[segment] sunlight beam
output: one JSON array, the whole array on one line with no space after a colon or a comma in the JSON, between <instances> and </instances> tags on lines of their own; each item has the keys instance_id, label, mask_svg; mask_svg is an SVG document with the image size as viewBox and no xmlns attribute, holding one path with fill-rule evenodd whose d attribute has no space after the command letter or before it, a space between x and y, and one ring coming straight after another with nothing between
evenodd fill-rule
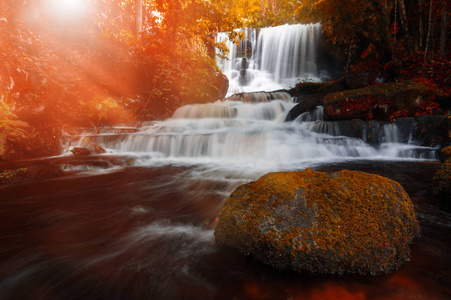
<instances>
[{"instance_id":1,"label":"sunlight beam","mask_svg":"<svg viewBox=\"0 0 451 300\"><path fill-rule=\"evenodd\" d=\"M51 17L55 20L62 24L71 24L79 22L85 19L90 13L90 5L89 1L85 0L47 0L46 7Z\"/></svg>"}]
</instances>

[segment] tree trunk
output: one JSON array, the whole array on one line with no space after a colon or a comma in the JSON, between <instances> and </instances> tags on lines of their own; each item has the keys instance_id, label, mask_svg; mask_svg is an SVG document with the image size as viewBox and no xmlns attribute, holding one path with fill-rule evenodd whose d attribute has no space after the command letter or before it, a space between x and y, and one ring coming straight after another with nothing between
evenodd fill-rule
<instances>
[{"instance_id":1,"label":"tree trunk","mask_svg":"<svg viewBox=\"0 0 451 300\"><path fill-rule=\"evenodd\" d=\"M394 45L396 48L396 42L397 26L397 0L395 0L394 7L395 11L394 12Z\"/></svg>"},{"instance_id":2,"label":"tree trunk","mask_svg":"<svg viewBox=\"0 0 451 300\"><path fill-rule=\"evenodd\" d=\"M421 52L423 49L424 30L423 27L423 9L422 11L423 0L418 0L419 8L419 47Z\"/></svg>"},{"instance_id":3,"label":"tree trunk","mask_svg":"<svg viewBox=\"0 0 451 300\"><path fill-rule=\"evenodd\" d=\"M447 3L445 0L444 5L443 9L442 7L441 20L441 29L440 48L440 53L443 58L447 57L446 56L446 49L447 29Z\"/></svg>"},{"instance_id":4,"label":"tree trunk","mask_svg":"<svg viewBox=\"0 0 451 300\"><path fill-rule=\"evenodd\" d=\"M135 36L139 37L141 30L142 32L143 16L143 0L135 0L135 21L134 32Z\"/></svg>"},{"instance_id":5,"label":"tree trunk","mask_svg":"<svg viewBox=\"0 0 451 300\"><path fill-rule=\"evenodd\" d=\"M373 39L373 43L376 47L379 54L379 58L380 62L384 64L392 60L394 52L393 45L391 40L390 27L390 19L387 15L386 11L384 11L384 7L379 0L374 0L370 2L374 11L374 15L376 16L375 26L379 29L374 33L377 35L377 39Z\"/></svg>"},{"instance_id":6,"label":"tree trunk","mask_svg":"<svg viewBox=\"0 0 451 300\"><path fill-rule=\"evenodd\" d=\"M407 16L406 9L405 5L404 0L399 0L400 10L401 13L400 14L401 25L403 30L405 39L405 43L408 53L411 54L412 52L412 50L410 38L408 27Z\"/></svg>"},{"instance_id":7,"label":"tree trunk","mask_svg":"<svg viewBox=\"0 0 451 300\"><path fill-rule=\"evenodd\" d=\"M432 29L432 14L433 0L430 0L430 4L428 20L428 31L426 41L424 57L426 59L430 42L430 38Z\"/></svg>"}]
</instances>

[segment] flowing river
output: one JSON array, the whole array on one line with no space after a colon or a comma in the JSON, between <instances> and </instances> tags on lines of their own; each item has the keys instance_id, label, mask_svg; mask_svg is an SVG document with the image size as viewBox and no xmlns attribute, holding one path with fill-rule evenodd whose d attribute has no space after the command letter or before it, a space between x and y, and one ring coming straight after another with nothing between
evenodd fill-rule
<instances>
[{"instance_id":1,"label":"flowing river","mask_svg":"<svg viewBox=\"0 0 451 300\"><path fill-rule=\"evenodd\" d=\"M369 145L362 139L344 137L332 124L322 122L321 107L316 112L303 115L293 122L283 122L288 111L294 104L286 94L280 93L271 102L254 102L227 101L181 107L167 120L142 124L138 127L120 127L68 134L65 143L65 153L57 157L18 162L16 166L46 163L58 163L65 171L64 177L0 186L0 299L450 299L451 293L451 239L451 216L438 210L438 201L431 192L432 176L439 166L434 148L422 147L419 141L403 136L397 127L391 124L380 126L380 145ZM320 170L352 169L380 174L401 182L413 201L421 224L422 236L413 243L411 261L406 263L395 273L375 277L352 275L328 276L277 270L230 250L215 247L214 224L223 203L233 189L270 171L285 170L301 170L308 167ZM82 147L100 144L108 153L74 158L69 151L74 146Z\"/></svg>"}]
</instances>

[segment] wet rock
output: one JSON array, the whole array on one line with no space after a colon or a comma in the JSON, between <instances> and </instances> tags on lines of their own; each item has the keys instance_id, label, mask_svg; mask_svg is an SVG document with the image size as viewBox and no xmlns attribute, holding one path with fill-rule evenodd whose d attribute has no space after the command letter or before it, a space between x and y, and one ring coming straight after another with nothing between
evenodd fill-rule
<instances>
[{"instance_id":1,"label":"wet rock","mask_svg":"<svg viewBox=\"0 0 451 300\"><path fill-rule=\"evenodd\" d=\"M222 73L218 72L216 75L216 80L215 84L218 88L218 92L217 99L223 99L226 97L229 86L229 81L227 77Z\"/></svg>"},{"instance_id":2,"label":"wet rock","mask_svg":"<svg viewBox=\"0 0 451 300\"><path fill-rule=\"evenodd\" d=\"M89 155L93 152L92 151L86 148L82 148L76 147L71 150L71 153L72 151L73 155L78 156L84 156Z\"/></svg>"},{"instance_id":3,"label":"wet rock","mask_svg":"<svg viewBox=\"0 0 451 300\"><path fill-rule=\"evenodd\" d=\"M344 91L327 95L324 100L324 116L325 120L346 120L358 118L365 120L388 120L394 116L402 116L406 117L416 115L420 113L428 114L422 111L424 106L435 99L436 93L433 89L423 84L420 84L413 81L406 81L404 82L399 82L374 85L358 89Z\"/></svg>"},{"instance_id":4,"label":"wet rock","mask_svg":"<svg viewBox=\"0 0 451 300\"><path fill-rule=\"evenodd\" d=\"M345 78L342 78L338 80L327 84L325 84L319 88L316 92L318 94L327 94L339 92L350 89L349 88L349 86L347 86L346 81L343 79Z\"/></svg>"},{"instance_id":5,"label":"wet rock","mask_svg":"<svg viewBox=\"0 0 451 300\"><path fill-rule=\"evenodd\" d=\"M96 154L101 154L106 153L106 150L100 145L95 145L94 144L93 149Z\"/></svg>"},{"instance_id":6,"label":"wet rock","mask_svg":"<svg viewBox=\"0 0 451 300\"><path fill-rule=\"evenodd\" d=\"M304 112L316 110L317 106L322 106L323 102L323 99L325 95L306 95L304 96L299 96L296 101L300 102L290 110L285 119L285 122L289 122L294 120L295 119Z\"/></svg>"},{"instance_id":7,"label":"wet rock","mask_svg":"<svg viewBox=\"0 0 451 300\"><path fill-rule=\"evenodd\" d=\"M38 166L33 166L21 168L13 170L7 170L1 173L0 174L0 184L9 183L15 183L25 181L33 180L48 179L60 177L65 173L60 167L53 165L36 165Z\"/></svg>"},{"instance_id":8,"label":"wet rock","mask_svg":"<svg viewBox=\"0 0 451 300\"><path fill-rule=\"evenodd\" d=\"M339 80L327 83L302 82L297 84L294 88L290 89L289 92L291 96L296 97L306 95L311 95L315 94L324 95L331 93L335 93L349 89L345 82L344 78L339 79Z\"/></svg>"},{"instance_id":9,"label":"wet rock","mask_svg":"<svg viewBox=\"0 0 451 300\"><path fill-rule=\"evenodd\" d=\"M322 83L304 82L302 82L297 84L294 88L290 89L289 92L292 97L296 97L304 95L310 95L315 94L320 87L324 86L324 84Z\"/></svg>"},{"instance_id":10,"label":"wet rock","mask_svg":"<svg viewBox=\"0 0 451 300\"><path fill-rule=\"evenodd\" d=\"M446 118L445 116L420 116L416 118L418 126L417 138L427 144L443 144L447 139L442 125Z\"/></svg>"},{"instance_id":11,"label":"wet rock","mask_svg":"<svg viewBox=\"0 0 451 300\"><path fill-rule=\"evenodd\" d=\"M241 57L247 58L251 58L252 54L252 44L251 40L247 39L243 39L245 40L241 40L238 47L237 48L236 53L236 57L240 58Z\"/></svg>"},{"instance_id":12,"label":"wet rock","mask_svg":"<svg viewBox=\"0 0 451 300\"><path fill-rule=\"evenodd\" d=\"M226 98L225 100L234 101L241 101L250 103L267 102L274 100L282 100L287 101L291 100L291 98L290 94L283 90L279 90L281 91L266 92L262 91L258 92L240 93L234 94Z\"/></svg>"},{"instance_id":13,"label":"wet rock","mask_svg":"<svg viewBox=\"0 0 451 300\"><path fill-rule=\"evenodd\" d=\"M221 211L215 231L216 245L236 248L243 254L251 255L262 262L281 269L303 270L320 273L345 273L375 274L384 273L396 269L410 257L409 245L419 234L419 226L411 200L405 191L397 182L377 175L354 171L346 171L327 173L308 170L300 172L280 172L266 174L258 180L238 187L226 201Z\"/></svg>"},{"instance_id":14,"label":"wet rock","mask_svg":"<svg viewBox=\"0 0 451 300\"><path fill-rule=\"evenodd\" d=\"M451 158L442 163L442 164L435 174L433 178L433 192L439 197L440 205L440 209L446 212L451 213Z\"/></svg>"},{"instance_id":15,"label":"wet rock","mask_svg":"<svg viewBox=\"0 0 451 300\"><path fill-rule=\"evenodd\" d=\"M368 126L369 122L366 122L362 120L356 119L354 120L349 120L341 121L337 122L339 130L340 135L357 138L363 139L365 142L371 142L369 143L375 142L371 139L376 135L372 134L369 134L370 140L368 141L366 135L363 134L368 133L370 127L371 128L375 128Z\"/></svg>"}]
</instances>

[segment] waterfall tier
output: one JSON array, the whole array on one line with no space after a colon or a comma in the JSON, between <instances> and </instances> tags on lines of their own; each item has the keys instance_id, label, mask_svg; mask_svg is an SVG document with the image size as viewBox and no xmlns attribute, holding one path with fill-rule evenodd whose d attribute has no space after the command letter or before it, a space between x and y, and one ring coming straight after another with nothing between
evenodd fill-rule
<instances>
[{"instance_id":1,"label":"waterfall tier","mask_svg":"<svg viewBox=\"0 0 451 300\"><path fill-rule=\"evenodd\" d=\"M317 66L317 49L320 36L323 27L319 24L307 24L285 25L260 29L244 29L245 39L241 41L239 47L229 41L226 43L230 51L227 59L218 60L218 65L230 80L229 94L254 91L270 91L292 87L300 80L320 81ZM219 33L217 37L218 42L227 41L227 34Z\"/></svg>"},{"instance_id":2,"label":"waterfall tier","mask_svg":"<svg viewBox=\"0 0 451 300\"><path fill-rule=\"evenodd\" d=\"M83 135L72 139L70 146L85 147L91 143L100 145L113 153L131 154L140 157L143 164L151 164L157 161L168 163L211 163L239 167L263 167L269 169L284 169L297 168L314 163L353 159L383 159L390 160L419 158L424 159L435 159L435 149L424 147L403 138L396 125L386 124L381 126L379 132L381 143L377 145L369 145L364 139L342 136L336 122L322 122L322 108L306 114L291 122L284 122L287 113L296 104L279 99L268 102L248 103L237 101L219 101L214 103L190 105L179 108L169 120L147 123L137 131L130 133L122 133L115 131Z\"/></svg>"}]
</instances>

